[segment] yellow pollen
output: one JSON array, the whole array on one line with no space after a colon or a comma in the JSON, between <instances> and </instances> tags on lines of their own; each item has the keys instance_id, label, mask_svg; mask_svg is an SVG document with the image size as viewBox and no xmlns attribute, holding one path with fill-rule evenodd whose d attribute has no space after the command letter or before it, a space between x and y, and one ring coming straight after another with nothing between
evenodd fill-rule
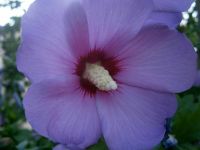
<instances>
[{"instance_id":1,"label":"yellow pollen","mask_svg":"<svg viewBox=\"0 0 200 150\"><path fill-rule=\"evenodd\" d=\"M116 90L118 88L117 84L112 78L108 71L102 66L98 63L94 64L86 63L86 66L85 71L83 75L83 78L88 80L92 83L100 90L105 91Z\"/></svg>"}]
</instances>

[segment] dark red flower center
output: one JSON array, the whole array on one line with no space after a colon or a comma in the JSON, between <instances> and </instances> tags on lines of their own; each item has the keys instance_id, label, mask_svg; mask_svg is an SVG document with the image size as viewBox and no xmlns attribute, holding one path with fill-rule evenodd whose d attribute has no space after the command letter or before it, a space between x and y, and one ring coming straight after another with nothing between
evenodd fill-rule
<instances>
[{"instance_id":1,"label":"dark red flower center","mask_svg":"<svg viewBox=\"0 0 200 150\"><path fill-rule=\"evenodd\" d=\"M90 96L94 96L99 89L91 82L87 79L83 77L83 75L86 69L86 65L87 63L92 64L100 63L100 65L108 71L110 76L114 79L114 76L121 70L119 64L120 60L118 58L110 56L107 55L104 51L100 50L92 50L85 56L83 56L78 59L78 63L76 65L75 74L79 76L80 78L80 87L83 92L84 90L84 94L89 94ZM99 90L102 92L106 92L107 91L103 91Z\"/></svg>"}]
</instances>

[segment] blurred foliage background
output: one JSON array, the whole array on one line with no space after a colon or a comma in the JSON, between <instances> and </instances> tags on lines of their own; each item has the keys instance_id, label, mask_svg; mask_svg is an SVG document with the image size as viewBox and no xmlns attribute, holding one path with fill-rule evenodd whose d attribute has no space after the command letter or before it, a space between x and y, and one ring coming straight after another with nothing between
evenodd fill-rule
<instances>
[{"instance_id":1,"label":"blurred foliage background","mask_svg":"<svg viewBox=\"0 0 200 150\"><path fill-rule=\"evenodd\" d=\"M12 16L10 22L3 26L0 26L0 62L1 60L4 66L0 65L0 149L5 150L50 150L54 145L53 143L34 132L26 121L22 105L22 98L29 84L25 77L17 71L15 62L16 58L16 53L20 40L20 17ZM168 120L166 126L167 130L166 135L161 144L155 149L164 150L166 149L171 150L200 150L200 88L194 87L189 90L183 93L178 94L177 96L179 103L179 108L174 118ZM195 6L189 12L184 14L184 20L181 26L178 27L178 30L185 33L193 43L193 44L196 49L199 56L200 56L200 12L200 2L199 0ZM4 7L9 7L13 10L15 9L19 9L21 5L21 1L17 0L8 0L3 3L0 3L0 9ZM104 143L103 139L101 139L98 144L90 147L89 150L107 150L106 146ZM200 66L200 60L199 63L199 68Z\"/></svg>"}]
</instances>

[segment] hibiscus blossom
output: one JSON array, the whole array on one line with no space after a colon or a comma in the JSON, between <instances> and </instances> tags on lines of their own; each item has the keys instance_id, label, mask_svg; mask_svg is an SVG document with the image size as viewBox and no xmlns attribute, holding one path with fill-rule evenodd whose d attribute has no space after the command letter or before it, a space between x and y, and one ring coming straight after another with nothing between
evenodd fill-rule
<instances>
[{"instance_id":1,"label":"hibiscus blossom","mask_svg":"<svg viewBox=\"0 0 200 150\"><path fill-rule=\"evenodd\" d=\"M177 106L175 93L183 91L191 87L194 81L196 74L196 55L191 43L187 40L185 36L175 31L163 26L150 26L142 28L146 20L154 7L152 1L148 0L69 0L36 0L22 19L22 41L17 56L17 68L29 78L32 84L24 98L24 105L26 117L36 131L46 137L71 149L84 149L92 144L96 143L102 134L110 150L148 150L158 144L163 137L165 132L165 120L174 114Z\"/></svg>"}]
</instances>

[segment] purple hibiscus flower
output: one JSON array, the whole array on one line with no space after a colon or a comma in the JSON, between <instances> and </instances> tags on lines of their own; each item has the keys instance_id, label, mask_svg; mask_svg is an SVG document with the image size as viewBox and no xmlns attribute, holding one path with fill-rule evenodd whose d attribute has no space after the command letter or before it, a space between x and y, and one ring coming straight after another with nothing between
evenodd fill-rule
<instances>
[{"instance_id":1,"label":"purple hibiscus flower","mask_svg":"<svg viewBox=\"0 0 200 150\"><path fill-rule=\"evenodd\" d=\"M84 149L90 145L96 143L99 138L103 135L110 150L148 150L160 142L164 135L165 131L165 119L172 116L175 112L177 106L176 97L174 93L183 91L191 87L194 81L196 74L196 55L191 43L187 40L185 36L175 31L163 26L150 26L142 28L144 24L154 7L152 1L148 0L76 0L36 0L22 19L22 42L17 55L17 68L29 78L32 84L24 99L24 106L27 119L35 130L42 135L71 149ZM58 147L65 149L62 145Z\"/></svg>"},{"instance_id":2,"label":"purple hibiscus flower","mask_svg":"<svg viewBox=\"0 0 200 150\"><path fill-rule=\"evenodd\" d=\"M154 10L150 16L150 18L146 21L146 25L161 24L167 25L171 28L177 27L177 25L181 22L182 18L182 12L187 11L191 5L194 1L195 0L154 0L154 4L155 6Z\"/></svg>"}]
</instances>

